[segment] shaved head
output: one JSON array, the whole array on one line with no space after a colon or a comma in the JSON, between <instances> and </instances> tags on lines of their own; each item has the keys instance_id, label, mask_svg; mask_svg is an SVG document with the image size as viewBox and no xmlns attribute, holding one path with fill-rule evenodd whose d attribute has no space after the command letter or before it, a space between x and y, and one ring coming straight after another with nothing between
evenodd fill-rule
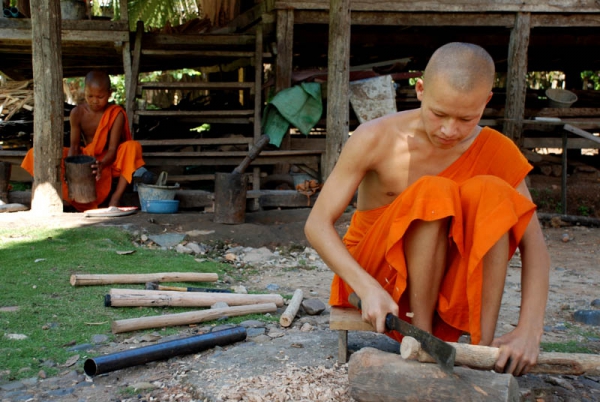
<instances>
[{"instance_id":1,"label":"shaved head","mask_svg":"<svg viewBox=\"0 0 600 402\"><path fill-rule=\"evenodd\" d=\"M100 88L104 88L110 92L111 86L110 79L107 73L102 71L95 70L88 73L85 78L85 87L91 86L95 86Z\"/></svg>"},{"instance_id":2,"label":"shaved head","mask_svg":"<svg viewBox=\"0 0 600 402\"><path fill-rule=\"evenodd\" d=\"M481 85L486 85L491 92L495 78L495 69L494 62L488 52L481 47L473 44L457 42L445 44L434 52L427 65L424 73L423 80L425 87L428 82L434 82L437 78L442 78L445 84L449 85L454 89L463 92L471 91Z\"/></svg>"}]
</instances>

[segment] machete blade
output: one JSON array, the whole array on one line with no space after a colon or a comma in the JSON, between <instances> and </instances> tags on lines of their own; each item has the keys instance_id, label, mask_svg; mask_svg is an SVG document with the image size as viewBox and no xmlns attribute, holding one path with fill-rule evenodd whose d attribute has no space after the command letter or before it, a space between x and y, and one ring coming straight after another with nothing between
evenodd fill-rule
<instances>
[{"instance_id":1,"label":"machete blade","mask_svg":"<svg viewBox=\"0 0 600 402\"><path fill-rule=\"evenodd\" d=\"M386 328L389 330L394 330L405 336L411 336L421 343L421 348L429 354L441 367L446 373L452 373L456 354L456 349L451 345L429 333L414 326L390 313L386 317ZM348 299L349 303L361 310L361 301L355 293L351 293Z\"/></svg>"},{"instance_id":2,"label":"machete blade","mask_svg":"<svg viewBox=\"0 0 600 402\"><path fill-rule=\"evenodd\" d=\"M421 348L434 358L444 371L448 373L452 373L456 354L456 349L451 345L445 342L431 334L412 325L389 313L386 317L386 328L389 330L394 330L405 336L410 336L421 342Z\"/></svg>"}]
</instances>

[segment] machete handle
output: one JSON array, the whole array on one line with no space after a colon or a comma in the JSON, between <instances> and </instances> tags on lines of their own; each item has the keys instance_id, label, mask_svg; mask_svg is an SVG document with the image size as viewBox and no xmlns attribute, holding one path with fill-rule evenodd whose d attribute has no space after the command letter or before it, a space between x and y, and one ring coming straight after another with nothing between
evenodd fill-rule
<instances>
[{"instance_id":1,"label":"machete handle","mask_svg":"<svg viewBox=\"0 0 600 402\"><path fill-rule=\"evenodd\" d=\"M359 310L362 309L361 301L357 294L353 292L353 293L350 294L348 298L348 302Z\"/></svg>"}]
</instances>

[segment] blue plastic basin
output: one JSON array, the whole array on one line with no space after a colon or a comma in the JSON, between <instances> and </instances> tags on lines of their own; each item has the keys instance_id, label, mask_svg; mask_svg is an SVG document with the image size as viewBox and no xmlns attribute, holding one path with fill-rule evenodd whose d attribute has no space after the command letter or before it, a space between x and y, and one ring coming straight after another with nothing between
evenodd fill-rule
<instances>
[{"instance_id":1,"label":"blue plastic basin","mask_svg":"<svg viewBox=\"0 0 600 402\"><path fill-rule=\"evenodd\" d=\"M146 210L148 213L161 214L168 214L177 213L179 205L179 200L145 200L146 206Z\"/></svg>"}]
</instances>

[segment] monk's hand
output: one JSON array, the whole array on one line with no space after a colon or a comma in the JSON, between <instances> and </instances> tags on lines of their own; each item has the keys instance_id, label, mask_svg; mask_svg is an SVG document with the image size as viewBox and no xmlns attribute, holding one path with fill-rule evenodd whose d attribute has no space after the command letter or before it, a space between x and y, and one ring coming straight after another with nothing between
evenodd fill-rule
<instances>
[{"instance_id":1,"label":"monk's hand","mask_svg":"<svg viewBox=\"0 0 600 402\"><path fill-rule=\"evenodd\" d=\"M95 163L91 165L92 170L92 174L95 175L96 179L96 181L99 181L101 179L102 171L102 162L97 160L96 161Z\"/></svg>"},{"instance_id":2,"label":"monk's hand","mask_svg":"<svg viewBox=\"0 0 600 402\"><path fill-rule=\"evenodd\" d=\"M377 291L368 292L368 296L361 298L362 310L362 315L363 321L370 323L379 333L384 333L386 329L385 323L387 314L390 313L397 316L399 311L398 305L386 291L382 289L378 289Z\"/></svg>"},{"instance_id":3,"label":"monk's hand","mask_svg":"<svg viewBox=\"0 0 600 402\"><path fill-rule=\"evenodd\" d=\"M501 373L508 373L517 376L523 375L530 371L532 367L536 364L539 353L539 347L541 336L537 336L522 328L517 327L516 329L496 339L492 342L491 346L499 348L499 355L495 365L495 371Z\"/></svg>"}]
</instances>

